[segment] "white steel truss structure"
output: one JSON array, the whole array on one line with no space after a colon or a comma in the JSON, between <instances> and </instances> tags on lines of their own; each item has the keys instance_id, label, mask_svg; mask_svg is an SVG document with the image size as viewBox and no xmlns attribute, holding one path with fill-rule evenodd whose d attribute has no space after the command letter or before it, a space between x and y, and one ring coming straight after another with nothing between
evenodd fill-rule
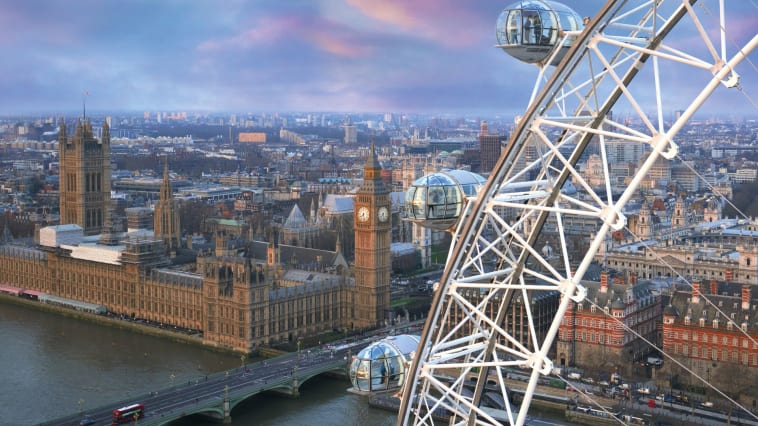
<instances>
[{"instance_id":1,"label":"white steel truss structure","mask_svg":"<svg viewBox=\"0 0 758 426\"><path fill-rule=\"evenodd\" d=\"M483 190L469 201L456 229L443 276L437 286L428 319L403 390L398 424L431 424L449 416L449 424L523 424L539 379L551 372L550 351L563 318L572 302L581 302L587 293L580 283L594 257L612 231L625 227L624 207L658 161L672 158L677 154L676 134L719 86L740 89L736 66L758 45L758 35L754 35L728 59L723 3L696 4L695 0L619 1L609 0L582 32L566 32L563 36L574 40L570 51L557 67L541 67L529 107L520 120ZM614 199L605 141L613 139L646 145L648 155L619 197ZM506 368L519 367L531 374L520 407L507 402L505 411L496 415L481 404L486 384L490 393L493 380L504 402L514 401L504 379ZM598 223L585 253L570 252L563 225L573 218L591 219ZM590 153L601 156L603 175L591 183L576 167L580 160ZM557 313L546 322L534 310L534 301L549 293L558 294ZM668 91L667 78L689 79L690 93ZM509 311L517 299L523 308L516 327ZM683 107L676 119L666 120L667 110ZM624 121L614 118L611 110L627 112ZM552 241L546 238L548 228L552 230ZM568 190L570 181L579 191ZM680 29L688 36L674 36Z\"/></svg>"}]
</instances>

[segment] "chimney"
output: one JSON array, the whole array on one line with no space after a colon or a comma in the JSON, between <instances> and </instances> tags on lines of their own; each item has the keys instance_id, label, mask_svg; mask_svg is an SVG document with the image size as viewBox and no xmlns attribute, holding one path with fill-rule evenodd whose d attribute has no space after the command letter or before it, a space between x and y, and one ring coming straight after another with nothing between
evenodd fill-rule
<instances>
[{"instance_id":1,"label":"chimney","mask_svg":"<svg viewBox=\"0 0 758 426\"><path fill-rule=\"evenodd\" d=\"M742 288L741 296L742 308L744 310L749 310L750 308L751 296L751 290L749 285L743 285Z\"/></svg>"},{"instance_id":2,"label":"chimney","mask_svg":"<svg viewBox=\"0 0 758 426\"><path fill-rule=\"evenodd\" d=\"M718 284L716 280L714 279L713 278L710 282L710 294L715 295L719 294L718 293Z\"/></svg>"},{"instance_id":3,"label":"chimney","mask_svg":"<svg viewBox=\"0 0 758 426\"><path fill-rule=\"evenodd\" d=\"M608 272L606 271L601 271L600 278L600 293L607 293L608 281Z\"/></svg>"},{"instance_id":4,"label":"chimney","mask_svg":"<svg viewBox=\"0 0 758 426\"><path fill-rule=\"evenodd\" d=\"M637 283L637 276L635 272L630 272L630 276L629 281L630 285L636 285Z\"/></svg>"},{"instance_id":5,"label":"chimney","mask_svg":"<svg viewBox=\"0 0 758 426\"><path fill-rule=\"evenodd\" d=\"M698 280L693 280L692 283L692 292L691 303L695 304L699 304L700 286L700 281Z\"/></svg>"}]
</instances>

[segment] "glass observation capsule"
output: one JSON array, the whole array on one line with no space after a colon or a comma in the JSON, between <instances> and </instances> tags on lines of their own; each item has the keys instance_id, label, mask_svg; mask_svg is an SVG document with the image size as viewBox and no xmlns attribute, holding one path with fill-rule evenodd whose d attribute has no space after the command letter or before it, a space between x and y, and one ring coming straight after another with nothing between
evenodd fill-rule
<instances>
[{"instance_id":1,"label":"glass observation capsule","mask_svg":"<svg viewBox=\"0 0 758 426\"><path fill-rule=\"evenodd\" d=\"M434 173L421 177L412 183L405 196L405 206L407 219L429 228L437 230L449 230L457 223L464 206L465 198L469 196L475 196L480 187L484 185L486 179L480 175L464 170L449 170Z\"/></svg>"},{"instance_id":2,"label":"glass observation capsule","mask_svg":"<svg viewBox=\"0 0 758 426\"><path fill-rule=\"evenodd\" d=\"M556 65L566 55L575 37L568 37L564 40L565 31L581 31L584 27L582 19L577 13L567 6L557 2L546 0L530 0L513 3L502 11L497 20L496 34L499 47L511 56L523 62L544 64L556 48L560 49L549 65Z\"/></svg>"},{"instance_id":3,"label":"glass observation capsule","mask_svg":"<svg viewBox=\"0 0 758 426\"><path fill-rule=\"evenodd\" d=\"M398 335L385 338L368 346L352 358L349 373L353 388L351 390L358 393L397 388L402 385L406 376L406 370L412 355L418 347L419 336L411 335Z\"/></svg>"}]
</instances>

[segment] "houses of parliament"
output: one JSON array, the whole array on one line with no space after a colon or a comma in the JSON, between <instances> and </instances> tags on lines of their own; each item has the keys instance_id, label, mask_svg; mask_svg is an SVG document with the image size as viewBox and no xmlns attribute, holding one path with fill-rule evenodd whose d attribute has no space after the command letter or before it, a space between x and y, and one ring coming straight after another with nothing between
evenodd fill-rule
<instances>
[{"instance_id":1,"label":"houses of parliament","mask_svg":"<svg viewBox=\"0 0 758 426\"><path fill-rule=\"evenodd\" d=\"M104 123L100 139L94 136L91 121L78 120L72 132L62 123L59 135L60 185L60 224L39 229L39 244L30 247L0 242L0 283L84 302L105 306L111 313L199 331L205 344L244 353L255 352L258 347L278 344L337 330L371 329L383 325L390 308L390 253L391 225L388 219L390 192L383 180L373 144L364 168L364 179L354 198L355 262L349 266L338 247L331 251L282 245L274 233L264 241L249 241L218 233L214 249L195 252L191 261L177 266L172 260L181 248L179 215L166 164L159 200L155 206L153 230L122 232L112 226L110 204L110 138L108 122ZM307 270L297 269L281 260L296 258L313 266Z\"/></svg>"}]
</instances>

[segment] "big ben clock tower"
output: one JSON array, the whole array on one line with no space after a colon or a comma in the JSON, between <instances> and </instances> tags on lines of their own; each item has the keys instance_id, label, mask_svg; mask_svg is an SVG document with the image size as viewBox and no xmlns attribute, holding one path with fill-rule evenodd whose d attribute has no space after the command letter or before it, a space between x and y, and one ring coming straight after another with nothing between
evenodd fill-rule
<instances>
[{"instance_id":1,"label":"big ben clock tower","mask_svg":"<svg viewBox=\"0 0 758 426\"><path fill-rule=\"evenodd\" d=\"M355 327L362 328L376 328L384 325L385 313L390 307L390 282L391 260L390 254L391 232L390 192L384 183L381 174L382 169L377 159L374 144L372 140L369 156L364 167L364 180L355 197L354 210L355 258L354 266L356 290L354 307Z\"/></svg>"}]
</instances>

